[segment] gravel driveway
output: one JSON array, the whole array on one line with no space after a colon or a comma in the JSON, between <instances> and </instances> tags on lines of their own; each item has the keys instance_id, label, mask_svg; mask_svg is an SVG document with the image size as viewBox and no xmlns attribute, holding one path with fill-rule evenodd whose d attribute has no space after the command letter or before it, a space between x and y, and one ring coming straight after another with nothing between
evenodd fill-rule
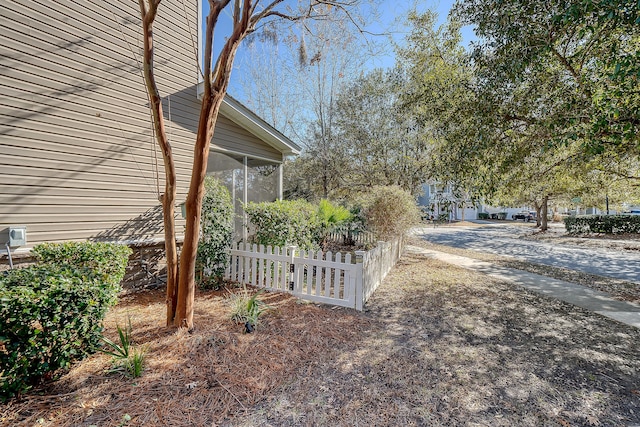
<instances>
[{"instance_id":1,"label":"gravel driveway","mask_svg":"<svg viewBox=\"0 0 640 427\"><path fill-rule=\"evenodd\" d=\"M536 241L523 239L524 235L532 233L529 227L506 225L490 225L482 227L427 227L416 230L416 236L433 243L464 249L513 257L531 262L569 269L602 276L620 279L640 284L640 252L636 251L627 252L605 248L586 248L575 245L558 245L551 241L540 240Z\"/></svg>"}]
</instances>

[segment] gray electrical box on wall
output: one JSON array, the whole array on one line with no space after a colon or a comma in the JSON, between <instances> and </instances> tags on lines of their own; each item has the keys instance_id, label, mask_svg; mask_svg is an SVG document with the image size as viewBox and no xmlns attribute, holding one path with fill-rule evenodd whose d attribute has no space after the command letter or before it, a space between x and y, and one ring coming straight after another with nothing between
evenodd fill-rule
<instances>
[{"instance_id":1,"label":"gray electrical box on wall","mask_svg":"<svg viewBox=\"0 0 640 427\"><path fill-rule=\"evenodd\" d=\"M26 235L26 226L9 226L9 246L12 247L25 246L27 242Z\"/></svg>"}]
</instances>

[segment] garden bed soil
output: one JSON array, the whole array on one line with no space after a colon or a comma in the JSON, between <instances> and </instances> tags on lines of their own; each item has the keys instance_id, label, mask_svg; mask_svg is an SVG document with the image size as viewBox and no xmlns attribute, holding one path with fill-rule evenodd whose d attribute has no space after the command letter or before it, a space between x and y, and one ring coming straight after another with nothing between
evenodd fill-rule
<instances>
[{"instance_id":1,"label":"garden bed soil","mask_svg":"<svg viewBox=\"0 0 640 427\"><path fill-rule=\"evenodd\" d=\"M614 426L640 424L640 330L480 274L413 254L403 257L367 305L365 313L302 302L288 295L261 294L273 309L265 315L254 334L242 334L242 326L231 323L223 292L199 292L196 302L195 329L191 332L164 328L164 295L157 290L128 295L107 317L107 335L115 339L115 324L131 319L134 341L148 347L147 366L141 378L133 380L116 373L108 373L110 358L100 353L76 364L56 382L44 386L18 400L0 406L0 426L159 426L163 425L186 426L234 425L239 426L385 425Z\"/></svg>"}]
</instances>

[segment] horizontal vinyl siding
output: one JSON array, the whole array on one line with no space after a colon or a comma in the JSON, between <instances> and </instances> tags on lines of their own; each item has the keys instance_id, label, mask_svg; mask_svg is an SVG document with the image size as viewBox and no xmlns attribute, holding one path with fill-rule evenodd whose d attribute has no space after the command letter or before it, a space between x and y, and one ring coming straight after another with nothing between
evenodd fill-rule
<instances>
[{"instance_id":1,"label":"horizontal vinyl siding","mask_svg":"<svg viewBox=\"0 0 640 427\"><path fill-rule=\"evenodd\" d=\"M9 225L27 225L28 246L44 241L61 241L73 239L146 240L162 237L162 223L157 191L164 189L162 156L155 144L144 84L139 67L141 38L138 2L127 0L92 1L80 0L17 0L0 4L0 19L4 23L0 35L0 244L7 242ZM155 55L156 75L162 96L167 132L172 143L178 175L179 201L185 198L192 160L192 150L199 113L199 103L196 98L196 60L181 0L169 0L162 3L155 27ZM193 34L196 38L196 0L185 0Z\"/></svg>"},{"instance_id":2,"label":"horizontal vinyl siding","mask_svg":"<svg viewBox=\"0 0 640 427\"><path fill-rule=\"evenodd\" d=\"M268 145L254 135L225 117L219 116L211 148L234 152L273 160L278 162L282 161L282 153Z\"/></svg>"}]
</instances>

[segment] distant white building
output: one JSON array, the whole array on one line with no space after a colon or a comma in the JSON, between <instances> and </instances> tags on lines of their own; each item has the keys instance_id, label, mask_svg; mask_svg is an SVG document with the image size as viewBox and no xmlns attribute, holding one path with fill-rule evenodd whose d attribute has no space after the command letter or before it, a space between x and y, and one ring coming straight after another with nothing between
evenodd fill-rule
<instances>
[{"instance_id":1,"label":"distant white building","mask_svg":"<svg viewBox=\"0 0 640 427\"><path fill-rule=\"evenodd\" d=\"M437 218L441 215L447 215L449 220L466 220L479 219L479 213L488 213L492 218L499 219L505 219L512 220L514 214L524 211L531 211L530 207L525 206L521 207L496 207L480 204L474 206L472 201L468 194L461 193L456 192L452 184L443 184L431 182L422 185L422 193L417 199L418 204L426 214L430 214Z\"/></svg>"},{"instance_id":2,"label":"distant white building","mask_svg":"<svg viewBox=\"0 0 640 427\"><path fill-rule=\"evenodd\" d=\"M423 191L417 201L425 213L431 214L435 217L442 215L447 215L449 220L478 219L478 208L474 207L470 199L462 195L456 194L451 184L427 183L422 186Z\"/></svg>"}]
</instances>

